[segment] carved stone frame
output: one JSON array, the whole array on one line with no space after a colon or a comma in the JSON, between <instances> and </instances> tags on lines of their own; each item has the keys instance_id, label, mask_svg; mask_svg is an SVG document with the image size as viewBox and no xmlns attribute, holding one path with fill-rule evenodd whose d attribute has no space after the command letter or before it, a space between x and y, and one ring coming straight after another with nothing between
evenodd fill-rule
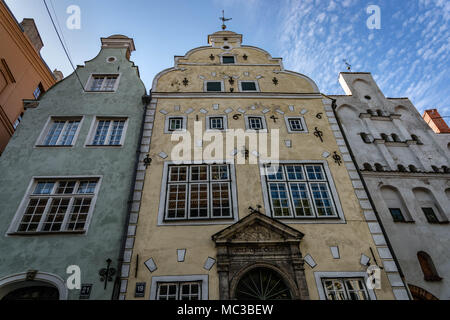
<instances>
[{"instance_id":1,"label":"carved stone frame","mask_svg":"<svg viewBox=\"0 0 450 320\"><path fill-rule=\"evenodd\" d=\"M289 287L292 298L296 300L309 300L309 296L304 269L304 262L300 249L300 242L304 235L300 232L278 221L260 213L255 212L229 227L212 236L216 244L217 252L217 268L219 276L219 292L221 300L235 299L235 291L240 279L248 272L257 267L262 267L274 270L283 278L285 285Z\"/></svg>"}]
</instances>

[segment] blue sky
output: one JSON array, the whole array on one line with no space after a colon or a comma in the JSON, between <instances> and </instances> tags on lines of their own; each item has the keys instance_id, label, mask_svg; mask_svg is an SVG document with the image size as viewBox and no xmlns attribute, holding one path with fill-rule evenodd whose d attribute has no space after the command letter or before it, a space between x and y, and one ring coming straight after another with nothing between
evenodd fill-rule
<instances>
[{"instance_id":1,"label":"blue sky","mask_svg":"<svg viewBox=\"0 0 450 320\"><path fill-rule=\"evenodd\" d=\"M409 97L421 113L425 109L438 108L442 116L450 116L450 2L446 0L276 0L192 0L188 1L170 0L161 1L151 0L46 0L56 14L75 66L97 55L100 45L100 38L119 33L134 38L137 50L132 56L132 60L139 66L141 77L149 90L154 76L160 71L173 65L173 56L183 54L192 48L206 45L207 35L219 30L221 10L225 9L225 15L234 19L228 22L229 30L244 34L244 43L264 48L274 56L283 58L285 68L305 74L314 79L324 94L344 94L338 82L338 74L346 68L342 60L346 59L352 66L352 71L371 72L386 97ZM50 67L62 70L65 75L71 74L72 70L54 31L42 0L5 0L19 21L26 17L34 17L45 45L41 53ZM71 5L78 5L81 9L81 30L71 30L66 27L67 14L66 9ZM365 10L370 5L378 5L381 10L381 29L369 30L365 24L370 15Z\"/></svg>"}]
</instances>

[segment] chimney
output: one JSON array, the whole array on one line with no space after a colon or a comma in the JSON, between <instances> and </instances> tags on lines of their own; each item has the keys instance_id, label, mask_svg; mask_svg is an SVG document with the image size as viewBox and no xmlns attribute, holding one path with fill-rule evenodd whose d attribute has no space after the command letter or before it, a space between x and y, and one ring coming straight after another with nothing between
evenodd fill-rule
<instances>
[{"instance_id":1,"label":"chimney","mask_svg":"<svg viewBox=\"0 0 450 320\"><path fill-rule=\"evenodd\" d=\"M126 57L129 61L131 53L131 52L135 51L135 49L134 40L123 35L113 35L107 38L101 38L102 48L126 48L127 50Z\"/></svg>"},{"instance_id":2,"label":"chimney","mask_svg":"<svg viewBox=\"0 0 450 320\"><path fill-rule=\"evenodd\" d=\"M441 116L437 110L438 109L432 109L430 110L426 110L424 114L423 113L423 118L425 121L435 133L439 134L444 133L450 133L450 129L443 118Z\"/></svg>"},{"instance_id":3,"label":"chimney","mask_svg":"<svg viewBox=\"0 0 450 320\"><path fill-rule=\"evenodd\" d=\"M20 23L20 24L23 29L23 31L27 36L38 53L44 45L42 40L39 34L38 30L34 21L34 19L26 18Z\"/></svg>"}]
</instances>

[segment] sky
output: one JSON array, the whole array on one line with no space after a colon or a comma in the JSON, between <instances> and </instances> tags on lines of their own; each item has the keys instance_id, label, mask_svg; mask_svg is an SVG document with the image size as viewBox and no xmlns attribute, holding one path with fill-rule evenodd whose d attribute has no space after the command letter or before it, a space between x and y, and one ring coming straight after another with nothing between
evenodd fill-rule
<instances>
[{"instance_id":1,"label":"sky","mask_svg":"<svg viewBox=\"0 0 450 320\"><path fill-rule=\"evenodd\" d=\"M264 48L274 57L283 57L284 68L306 74L317 83L321 92L328 94L345 94L338 82L339 72L347 71L344 59L350 64L352 72L371 72L386 97L409 97L421 114L424 110L437 108L442 116L450 116L450 1L445 0L255 0L94 0L46 0L53 16L58 23L74 65L80 65L96 56L100 48L100 38L120 33L135 39L136 49L131 58L139 68L141 77L147 89L150 89L154 76L162 70L173 66L174 55L183 55L192 48L207 45L207 35L220 30L222 10L231 21L227 21L227 29L244 35L243 44ZM34 18L44 43L41 54L51 69L60 69L66 77L73 71L54 30L42 0L5 0L19 22L24 18ZM70 16L67 10L70 5L77 5L80 9L81 24L79 29L69 29L66 23ZM379 28L368 29L367 21L374 21L374 11L366 11L370 5L376 5L380 10Z\"/></svg>"}]
</instances>

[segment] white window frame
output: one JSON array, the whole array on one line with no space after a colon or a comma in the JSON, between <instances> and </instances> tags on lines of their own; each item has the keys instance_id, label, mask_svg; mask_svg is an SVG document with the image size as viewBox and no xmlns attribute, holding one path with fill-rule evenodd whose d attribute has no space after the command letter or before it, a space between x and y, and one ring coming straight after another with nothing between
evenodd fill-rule
<instances>
[{"instance_id":1,"label":"white window frame","mask_svg":"<svg viewBox=\"0 0 450 320\"><path fill-rule=\"evenodd\" d=\"M237 200L237 194L236 175L234 161L232 159L221 162L213 160L203 161L199 163L191 161L185 161L181 163L173 161L165 161L164 164L158 212L158 226L177 225L225 225L232 224L238 221L239 216ZM181 218L166 219L166 201L168 197L168 184L169 166L174 165L216 165L224 164L229 165L229 183L230 187L229 192L231 199L230 203L231 213L231 217L213 217L189 219L186 217L181 219ZM187 211L190 204L189 192L190 187L186 191ZM212 200L211 188L208 186L208 201ZM189 211L186 212L187 216L189 215ZM220 183L221 179L216 182ZM198 183L202 183L202 181L198 181ZM205 183L209 183L207 180Z\"/></svg>"},{"instance_id":2,"label":"white window frame","mask_svg":"<svg viewBox=\"0 0 450 320\"><path fill-rule=\"evenodd\" d=\"M84 120L84 116L57 116L51 115L47 120L41 132L38 137L37 141L35 143L35 147L42 148L71 148L75 146L77 141L78 136L82 126ZM49 132L54 121L71 121L74 120L79 120L80 122L71 144L72 145L45 145L43 144L46 139ZM62 135L62 131L58 139L59 141ZM66 123L64 127L67 125Z\"/></svg>"},{"instance_id":3,"label":"white window frame","mask_svg":"<svg viewBox=\"0 0 450 320\"><path fill-rule=\"evenodd\" d=\"M165 118L165 122L164 133L167 134L171 134L175 133L186 132L187 130L187 120L188 120L187 116L181 115L173 115L169 116L166 116ZM183 120L183 126L181 130L175 130L171 131L170 128L170 120L176 118L182 118Z\"/></svg>"},{"instance_id":4,"label":"white window frame","mask_svg":"<svg viewBox=\"0 0 450 320\"><path fill-rule=\"evenodd\" d=\"M285 121L287 130L289 134L308 133L308 131L304 117L300 116L285 116ZM299 119L303 128L303 130L292 130L291 126L290 125L290 120L296 120Z\"/></svg>"},{"instance_id":5,"label":"white window frame","mask_svg":"<svg viewBox=\"0 0 450 320\"><path fill-rule=\"evenodd\" d=\"M211 116L206 116L206 130L209 131L222 132L228 130L228 117L225 115L209 115ZM211 128L211 124L210 119L212 118L222 118L223 124L223 129L219 129Z\"/></svg>"},{"instance_id":6,"label":"white window frame","mask_svg":"<svg viewBox=\"0 0 450 320\"><path fill-rule=\"evenodd\" d=\"M92 148L119 148L124 146L127 130L128 126L129 118L125 116L95 116L92 121L88 136L85 143L85 147ZM117 121L121 120L125 121L120 142L120 144L116 145L102 144L104 145L93 145L97 128L100 121ZM110 140L112 130L112 126L110 124L106 137L106 141Z\"/></svg>"},{"instance_id":7,"label":"white window frame","mask_svg":"<svg viewBox=\"0 0 450 320\"><path fill-rule=\"evenodd\" d=\"M259 86L258 81L254 80L240 80L238 81L239 91L242 92L260 92L260 90ZM257 90L243 90L242 87L242 82L251 82L255 83L256 89Z\"/></svg>"},{"instance_id":8,"label":"white window frame","mask_svg":"<svg viewBox=\"0 0 450 320\"><path fill-rule=\"evenodd\" d=\"M85 92L92 93L113 93L117 91L121 77L121 73L109 73L111 74L105 73L91 73L86 83L85 88ZM96 90L91 90L91 87L94 81L94 76L105 76L103 77L112 76L117 76L117 78L114 85L114 89L112 90L102 90L94 91ZM104 83L103 82L102 87L103 88L104 87Z\"/></svg>"},{"instance_id":9,"label":"white window frame","mask_svg":"<svg viewBox=\"0 0 450 320\"><path fill-rule=\"evenodd\" d=\"M314 272L315 278L320 300L327 300L325 290L323 286L322 280L329 279L348 279L355 278L364 279L364 284L366 288L370 300L377 300L374 290L368 287L367 284L368 274L365 272Z\"/></svg>"},{"instance_id":10,"label":"white window frame","mask_svg":"<svg viewBox=\"0 0 450 320\"><path fill-rule=\"evenodd\" d=\"M36 236L44 234L80 234L87 235L92 218L102 181L102 176L95 175L93 176L36 176L32 178L22 199L11 223L7 231L6 236L17 235L32 236ZM85 181L90 179L98 181L93 195L86 221L83 231L44 231L22 232L18 231L21 222L26 209L27 209L30 197L34 191L38 182L44 180L53 181L57 182L63 180L70 180ZM52 195L42 195L43 197L47 197L50 199L47 203L45 211L40 220L39 225L42 226L47 216L49 208L51 205L52 199ZM70 215L69 211L73 204L73 199L77 197L77 195L72 195L68 208L64 216ZM68 216L64 218L65 222L67 223ZM56 189L56 186L52 187ZM64 195L60 196L64 198Z\"/></svg>"},{"instance_id":11,"label":"white window frame","mask_svg":"<svg viewBox=\"0 0 450 320\"><path fill-rule=\"evenodd\" d=\"M244 117L245 123L245 127L247 132L267 132L268 129L267 126L266 120L264 115L245 115ZM259 130L250 129L250 125L249 118L260 118L262 123L263 128Z\"/></svg>"},{"instance_id":12,"label":"white window frame","mask_svg":"<svg viewBox=\"0 0 450 320\"><path fill-rule=\"evenodd\" d=\"M223 80L205 80L204 83L204 92L214 93L215 92L223 92L225 91L224 82ZM220 82L221 84L221 91L208 91L207 88L207 84L210 82Z\"/></svg>"},{"instance_id":13,"label":"white window frame","mask_svg":"<svg viewBox=\"0 0 450 320\"><path fill-rule=\"evenodd\" d=\"M150 295L149 300L156 300L158 291L158 287L159 283L173 283L194 282L201 282L201 300L209 300L209 294L208 290L209 284L209 275L180 275L178 276L153 276L151 282Z\"/></svg>"},{"instance_id":14,"label":"white window frame","mask_svg":"<svg viewBox=\"0 0 450 320\"><path fill-rule=\"evenodd\" d=\"M341 205L339 196L337 192L336 187L327 162L326 160L281 160L277 162L282 165L303 165L301 166L310 165L322 165L325 176L327 180L329 193L332 198L336 215L334 216L328 216L318 217L315 210L315 217L294 217L291 204L290 205L290 211L293 217L294 218L284 217L273 217L271 207L272 209L270 192L268 189L268 182L273 182L267 180L265 172L265 165L272 163L275 165L277 164L272 160L261 159L259 164L260 168L261 182L265 210L265 214L276 219L279 219L285 223L300 224L312 224L316 223L327 224L340 224L346 222ZM312 198L312 192L308 195ZM278 181L274 180L272 181L276 183ZM313 203L314 209L316 205ZM283 183L285 182L281 181L279 182ZM322 183L323 181L317 181Z\"/></svg>"}]
</instances>

